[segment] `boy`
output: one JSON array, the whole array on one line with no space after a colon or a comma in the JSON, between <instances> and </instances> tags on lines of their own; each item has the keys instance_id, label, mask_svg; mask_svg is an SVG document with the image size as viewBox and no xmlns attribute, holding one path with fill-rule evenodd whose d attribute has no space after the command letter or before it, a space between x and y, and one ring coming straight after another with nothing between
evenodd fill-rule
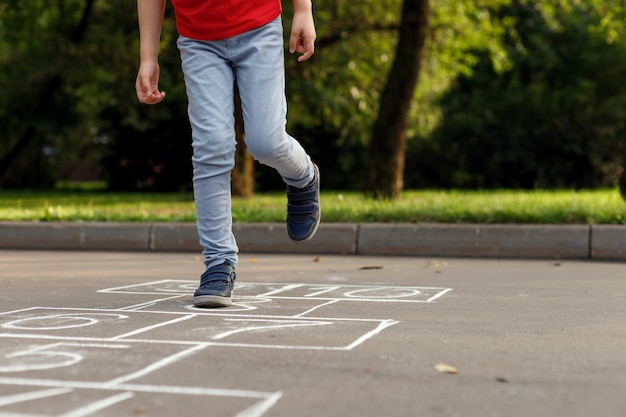
<instances>
[{"instance_id":1,"label":"boy","mask_svg":"<svg viewBox=\"0 0 626 417\"><path fill-rule=\"evenodd\" d=\"M238 87L242 105L247 149L257 161L277 169L287 186L287 230L291 239L298 242L310 239L316 232L320 219L319 192L319 171L300 144L286 133L286 103L284 87L284 55L280 0L171 0L174 8L178 33L177 45L180 52L188 102L188 114L192 129L194 199L197 213L197 226L206 267L194 296L194 304L199 307L218 307L231 305L238 251L232 228L230 175L233 168L236 143L234 124L234 82ZM140 36L140 66L136 82L136 92L140 103L155 104L164 99L165 93L158 89L159 71L158 58L159 44L166 0L138 0L138 16ZM289 46L290 53L299 52L299 62L309 59L314 52L315 31L311 0L293 0L294 10Z\"/></svg>"}]
</instances>

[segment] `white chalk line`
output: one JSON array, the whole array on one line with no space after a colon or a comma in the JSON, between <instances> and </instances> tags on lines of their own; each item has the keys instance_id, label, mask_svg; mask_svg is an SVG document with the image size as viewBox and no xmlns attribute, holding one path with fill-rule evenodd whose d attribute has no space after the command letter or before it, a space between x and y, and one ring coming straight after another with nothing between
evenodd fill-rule
<instances>
[{"instance_id":1,"label":"white chalk line","mask_svg":"<svg viewBox=\"0 0 626 417\"><path fill-rule=\"evenodd\" d=\"M338 301L361 302L389 303L427 303L430 301L424 300L408 300L389 298L350 298L328 297L287 296L273 296L272 299L295 300L306 300L327 301L331 301L335 300Z\"/></svg>"},{"instance_id":2,"label":"white chalk line","mask_svg":"<svg viewBox=\"0 0 626 417\"><path fill-rule=\"evenodd\" d=\"M188 314L177 318L148 326L138 329L110 338L110 340L117 340L122 339L156 329L157 328L184 321L194 318L197 315L193 314Z\"/></svg>"},{"instance_id":3,"label":"white chalk line","mask_svg":"<svg viewBox=\"0 0 626 417\"><path fill-rule=\"evenodd\" d=\"M323 301L335 300L348 301L393 302L423 303L432 302L452 290L451 288L437 287L417 287L395 286L384 286L364 285L344 284L337 286L326 286L314 284L254 283L241 283L240 286L252 287L256 287L280 286L280 287L267 292L256 295L250 295L240 298L235 294L233 298L243 300L259 297L270 297L274 298L299 300L306 299L311 299ZM343 297L314 297L317 295L343 289L344 288L357 288L355 291L406 290L415 291L412 294L404 295L404 297L420 295L423 291L438 291L436 294L425 300L402 300L397 296L391 295L387 297L359 297L353 298L349 296ZM191 283L194 281L180 280L163 280L141 284L137 284L112 288L98 291L98 292L109 293L142 294L161 295L169 290L165 289L157 291L125 291L128 289L143 287L147 287L153 285L175 283ZM309 287L313 290L318 289L316 292L302 296L276 296L278 294L296 289ZM178 296L181 296L180 291L171 291Z\"/></svg>"},{"instance_id":4,"label":"white chalk line","mask_svg":"<svg viewBox=\"0 0 626 417\"><path fill-rule=\"evenodd\" d=\"M257 305L265 303L268 303L272 301L270 298L261 298L239 297L234 297L233 303L227 310L229 314L237 312L250 311L258 310ZM200 307L197 307L192 304L188 304L183 307L187 310L201 314L206 313L208 309Z\"/></svg>"},{"instance_id":5,"label":"white chalk line","mask_svg":"<svg viewBox=\"0 0 626 417\"><path fill-rule=\"evenodd\" d=\"M84 359L83 355L65 351L59 351L53 350L58 348L75 347L83 347L94 348L92 347L115 349L129 349L130 345L116 345L100 343L79 343L57 342L52 344L31 346L27 349L19 351L6 355L5 358L9 359L33 356L37 355L52 358L56 358L60 357L65 359L60 361L37 364L21 364L6 366L0 366L0 372L21 372L37 370L43 370L75 365Z\"/></svg>"},{"instance_id":6,"label":"white chalk line","mask_svg":"<svg viewBox=\"0 0 626 417\"><path fill-rule=\"evenodd\" d=\"M119 377L105 383L105 385L112 386L118 385L125 382L141 377L179 361L185 357L189 356L207 347L207 344L200 344L174 354L155 362L141 370L121 377Z\"/></svg>"},{"instance_id":7,"label":"white chalk line","mask_svg":"<svg viewBox=\"0 0 626 417\"><path fill-rule=\"evenodd\" d=\"M327 302L326 302L314 307L307 310L301 313L291 316L293 317L297 317L302 318L306 315L320 308L337 303L340 301L338 300L331 300Z\"/></svg>"},{"instance_id":8,"label":"white chalk line","mask_svg":"<svg viewBox=\"0 0 626 417\"><path fill-rule=\"evenodd\" d=\"M13 354L6 355L5 357L7 358L11 358L26 353L34 353L38 351L44 350L57 347L61 345L61 343L57 342L58 343L53 343L45 345L31 346L27 349L23 351L19 351Z\"/></svg>"},{"instance_id":9,"label":"white chalk line","mask_svg":"<svg viewBox=\"0 0 626 417\"><path fill-rule=\"evenodd\" d=\"M257 319L253 321L258 321L280 323L278 324L272 324L261 326L253 326L227 331L219 334L212 337L213 340L219 340L235 334L244 332L277 329L312 326L319 326L332 324L332 322L326 321L314 321L310 322L296 321L289 322L285 320L271 320ZM248 322L253 320L247 319L242 319L234 318L225 320L230 321L244 321Z\"/></svg>"},{"instance_id":10,"label":"white chalk line","mask_svg":"<svg viewBox=\"0 0 626 417\"><path fill-rule=\"evenodd\" d=\"M263 349L286 350L318 351L346 351L350 345L346 346L318 346L304 345L282 345L243 343L212 342L207 342L209 346L219 347L242 348Z\"/></svg>"},{"instance_id":11,"label":"white chalk line","mask_svg":"<svg viewBox=\"0 0 626 417\"><path fill-rule=\"evenodd\" d=\"M82 361L83 357L82 355L76 353L66 352L58 352L50 350L58 347L62 344L57 342L51 344L35 346L31 346L27 349L15 352L11 354L5 355L5 358L10 359L34 356L42 356L50 358L60 357L64 359L58 361L39 364L29 364L27 365L21 364L5 366L0 366L0 372L22 372L36 370L44 370L73 365Z\"/></svg>"},{"instance_id":12,"label":"white chalk line","mask_svg":"<svg viewBox=\"0 0 626 417\"><path fill-rule=\"evenodd\" d=\"M188 315L193 313L188 312L176 311L150 310L141 310L137 311L131 310L126 310L126 307L116 309L80 307L52 307L41 306L28 309L28 311L41 310L83 312L86 314L98 314L102 312L116 313L123 312L128 312L141 314L143 313L169 315ZM211 312L206 309L198 309L197 313L194 309L194 314L202 314L203 311L209 313ZM22 310L15 310L15 314L22 312Z\"/></svg>"},{"instance_id":13,"label":"white chalk line","mask_svg":"<svg viewBox=\"0 0 626 417\"><path fill-rule=\"evenodd\" d=\"M65 347L65 346L74 347L102 348L115 349L129 349L131 346L127 344L121 344L99 343L76 343L59 342L57 345Z\"/></svg>"},{"instance_id":14,"label":"white chalk line","mask_svg":"<svg viewBox=\"0 0 626 417\"><path fill-rule=\"evenodd\" d=\"M27 413L7 412L1 412L0 410L0 417L52 417L48 415L37 414Z\"/></svg>"},{"instance_id":15,"label":"white chalk line","mask_svg":"<svg viewBox=\"0 0 626 417\"><path fill-rule=\"evenodd\" d=\"M155 281L143 283L129 285L123 286L104 289L98 290L97 293L116 293L121 290L126 290L124 289L139 287L150 286L168 283L188 283L193 281L183 280L158 280L160 281Z\"/></svg>"},{"instance_id":16,"label":"white chalk line","mask_svg":"<svg viewBox=\"0 0 626 417\"><path fill-rule=\"evenodd\" d=\"M5 315L9 315L15 313L19 313L38 309L41 307L31 307L27 308L15 310L4 312L0 312L0 316Z\"/></svg>"},{"instance_id":17,"label":"white chalk line","mask_svg":"<svg viewBox=\"0 0 626 417\"><path fill-rule=\"evenodd\" d=\"M444 290L435 295L427 300L427 302L433 302L437 299L441 297L447 293L453 290L452 288L448 288Z\"/></svg>"},{"instance_id":18,"label":"white chalk line","mask_svg":"<svg viewBox=\"0 0 626 417\"><path fill-rule=\"evenodd\" d=\"M120 402L124 401L133 397L135 393L129 392L125 392L97 401L93 402L85 406L64 414L63 414L58 417L84 417L96 412L107 408Z\"/></svg>"},{"instance_id":19,"label":"white chalk line","mask_svg":"<svg viewBox=\"0 0 626 417\"><path fill-rule=\"evenodd\" d=\"M0 384L42 387L54 387L52 389L0 398L0 406L49 397L55 395L59 395L70 392L76 389L85 389L119 391L126 391L105 399L91 403L86 406L60 416L58 417L80 417L88 415L133 397L135 392L161 394L231 397L249 399L261 399L262 401L237 414L238 417L259 417L271 408L283 396L282 392L270 392L206 388L134 384L89 383L91 382L43 380L20 378L0 378Z\"/></svg>"},{"instance_id":20,"label":"white chalk line","mask_svg":"<svg viewBox=\"0 0 626 417\"><path fill-rule=\"evenodd\" d=\"M217 342L203 342L179 340L130 339L124 339L124 342L131 343L158 345L172 345L193 346L202 345L208 347L227 347L250 348L276 349L291 350L316 350L314 351L327 350L332 351L345 350L345 347L309 345L289 345L267 344L241 343ZM22 338L55 340L60 338L56 337L43 335L4 335L0 334L0 337ZM80 338L64 337L63 340L79 340L86 341L86 338ZM88 341L107 341L107 339L88 339Z\"/></svg>"},{"instance_id":21,"label":"white chalk line","mask_svg":"<svg viewBox=\"0 0 626 417\"><path fill-rule=\"evenodd\" d=\"M345 347L345 350L351 350L353 349L367 340L373 337L378 334L385 329L391 326L399 323L399 321L393 320L386 320L381 322L379 326L375 329L367 333L359 338L351 344Z\"/></svg>"},{"instance_id":22,"label":"white chalk line","mask_svg":"<svg viewBox=\"0 0 626 417\"><path fill-rule=\"evenodd\" d=\"M270 398L276 392L270 392L213 388L174 386L142 384L128 384L126 383L113 386L107 383L83 381L57 380L4 377L0 377L0 385L15 385L37 387L49 387L58 388L79 389L134 392L157 394L166 394L200 396L215 396L239 398L262 399Z\"/></svg>"},{"instance_id":23,"label":"white chalk line","mask_svg":"<svg viewBox=\"0 0 626 417\"><path fill-rule=\"evenodd\" d=\"M178 318L137 329L117 336L102 338L90 337L65 336L25 333L0 333L0 337L33 339L83 343L106 343L123 341L125 343L163 344L187 346L222 346L248 348L291 349L304 350L339 350L346 349L342 346L277 344L235 343L211 341L151 339L134 338L130 337L161 327L188 320L195 317L203 315L218 316L223 318L227 321L275 321L275 328L291 326L302 326L339 323L373 323L380 327L380 322L388 322L388 320L351 318L319 317L305 317L233 314L219 313L192 314L188 313L170 313ZM245 331L252 331L256 329L248 327L218 334L216 340L222 339L229 335ZM136 312L141 315L150 314L151 311ZM163 312L154 312L164 314Z\"/></svg>"},{"instance_id":24,"label":"white chalk line","mask_svg":"<svg viewBox=\"0 0 626 417\"><path fill-rule=\"evenodd\" d=\"M291 290L305 286L305 284L288 284L281 286L283 287L261 294L255 296L259 297L269 297L275 294ZM262 284L265 285L270 286L273 284Z\"/></svg>"},{"instance_id":25,"label":"white chalk line","mask_svg":"<svg viewBox=\"0 0 626 417\"><path fill-rule=\"evenodd\" d=\"M73 391L73 388L52 388L48 389L30 392L11 395L4 396L0 397L0 407L11 405L23 402L46 398L59 395L65 394Z\"/></svg>"},{"instance_id":26,"label":"white chalk line","mask_svg":"<svg viewBox=\"0 0 626 417\"><path fill-rule=\"evenodd\" d=\"M356 284L347 284L331 285L304 283L293 284L289 283L265 282L260 283L252 282L238 282L237 286L244 287L258 287L279 286L281 287L271 291L271 292L284 291L286 287L293 287L288 289L304 287L311 287L323 289L331 287L348 288L360 288L383 289L412 289L435 290L442 290L447 287L411 286L403 286ZM98 290L97 292L115 292L129 288L133 288L167 283L186 284L194 283L196 281L186 280L163 280L131 285Z\"/></svg>"},{"instance_id":27,"label":"white chalk line","mask_svg":"<svg viewBox=\"0 0 626 417\"><path fill-rule=\"evenodd\" d=\"M53 335L33 334L11 333L0 333L0 338L20 338L27 339L50 340L68 341L75 342L102 343L106 343L112 340L109 338L84 337L70 336L61 336Z\"/></svg>"},{"instance_id":28,"label":"white chalk line","mask_svg":"<svg viewBox=\"0 0 626 417\"><path fill-rule=\"evenodd\" d=\"M175 295L169 297L157 299L125 307L118 309L120 311L136 311L145 308L153 306L160 302L186 297L186 295Z\"/></svg>"},{"instance_id":29,"label":"white chalk line","mask_svg":"<svg viewBox=\"0 0 626 417\"><path fill-rule=\"evenodd\" d=\"M229 313L229 309L220 310L213 311L209 309L194 309L193 312L185 311L165 311L155 310L127 311L125 312L143 315L152 315L191 316L210 316L244 318L275 319L292 319L296 316L269 315L259 314L235 314ZM331 317L298 317L302 320L318 320L366 322L379 322L381 319L361 318ZM91 314L91 312L120 312L116 309L103 309L81 308L42 307L34 307L40 310L60 310L83 311L87 314ZM343 300L332 299L327 301L338 302ZM322 305L314 306L315 310ZM95 340L103 340L100 337Z\"/></svg>"},{"instance_id":30,"label":"white chalk line","mask_svg":"<svg viewBox=\"0 0 626 417\"><path fill-rule=\"evenodd\" d=\"M319 290L313 293L311 293L304 296L306 297L313 297L318 296L322 294L334 291L341 289L341 286L332 286L330 287L315 287L320 289Z\"/></svg>"},{"instance_id":31,"label":"white chalk line","mask_svg":"<svg viewBox=\"0 0 626 417\"><path fill-rule=\"evenodd\" d=\"M210 346L218 346L310 350L351 350L398 322L393 320L329 318L302 317L318 309L343 301L398 302L431 302L453 289L445 289L427 300L398 300L397 297L408 297L420 295L421 291L411 287L401 287L410 291L407 295L382 297L378 298L365 297L343 298L318 296L346 287L358 288L359 293L374 290L398 290L399 287L377 287L354 285L347 285L327 287L313 286L315 292L296 297L276 296L277 294L307 286L303 284L290 284L256 296L248 296L239 298L248 302L273 295L275 299L316 300L324 302L294 316L239 315L205 312L195 314L144 310L160 302L184 297L186 295L178 294L116 309L55 308L33 307L0 314L4 315L41 309L83 312L88 317L90 311L101 314L105 311L132 311L143 310L138 313L153 313L179 315L177 318L122 334L111 338L79 338L73 337L61 338L57 336L0 334L0 337L25 337L56 340L63 339L65 345L112 347L105 342L123 339L127 343L145 343L191 345L191 347L154 363L145 369L96 385L93 389L135 390L141 392L164 392L195 395L220 395L229 394L240 397L241 390L189 389L189 387L179 387L185 392L175 392L176 388L162 386L157 388L147 385L127 384L128 381L141 377L178 361L185 357ZM226 321L244 321L248 320L267 321L271 318L276 318L277 325L251 327L222 333L213 338L218 340L239 332L296 326L307 326L333 324L329 320L345 322L379 322L378 326L360 337L350 344L342 347L327 346L270 345L239 343L224 343L188 341L130 339L130 337L161 327L191 319L200 315L232 317ZM132 397L134 392L124 392L66 414L62 417L79 417L90 414ZM260 416L272 407L282 396L281 391L264 397L262 401L239 413L236 417L251 417ZM49 390L45 390L33 395L58 395L75 388L62 387ZM132 286L119 287L98 292L115 292L124 288L145 286L150 284L143 283ZM13 378L0 378L0 384L9 380L14 384L20 382ZM158 284L173 282L168 279L151 283ZM61 381L54 381L50 386L58 387ZM59 316L80 318L79 314ZM291 317L299 320L295 322L286 320ZM136 294L147 294L143 291ZM82 389L87 387L82 383Z\"/></svg>"},{"instance_id":32,"label":"white chalk line","mask_svg":"<svg viewBox=\"0 0 626 417\"><path fill-rule=\"evenodd\" d=\"M5 357L10 358L8 359L32 356L61 357L62 359L52 362L37 364L0 366L0 372L21 372L37 370L44 370L75 365L83 360L83 356L77 353L49 351L22 351Z\"/></svg>"},{"instance_id":33,"label":"white chalk line","mask_svg":"<svg viewBox=\"0 0 626 417\"><path fill-rule=\"evenodd\" d=\"M284 394L280 391L273 394L266 399L239 413L234 417L259 417L261 416L275 405L280 399Z\"/></svg>"},{"instance_id":34,"label":"white chalk line","mask_svg":"<svg viewBox=\"0 0 626 417\"><path fill-rule=\"evenodd\" d=\"M400 323L393 320L366 320L379 323L375 329L361 336L353 342L346 346L310 345L274 344L242 343L223 342L213 341L201 342L190 340L166 340L144 339L123 339L124 343L133 344L170 345L190 346L219 347L226 347L254 349L299 350L324 351L338 351L349 350L393 324ZM57 340L62 339L66 341L89 342L106 342L112 339L102 339L78 337L64 337L43 335L21 334L0 334L0 338L4 337L11 338L20 338L40 340ZM327 319L317 319L321 320L331 321Z\"/></svg>"},{"instance_id":35,"label":"white chalk line","mask_svg":"<svg viewBox=\"0 0 626 417\"><path fill-rule=\"evenodd\" d=\"M242 314L214 313L208 312L206 313L193 313L197 316L207 316L228 317L236 319L243 319L247 318L250 319L269 320L273 319L278 320L292 320L297 319L293 316L270 315L256 314ZM381 321L381 319L356 318L334 317L312 317L298 317L297 320L308 321L317 321L321 320L325 321L348 322L372 322L376 323ZM179 314L188 315L191 313L171 313L174 314ZM152 313L152 311L143 311L140 313Z\"/></svg>"},{"instance_id":36,"label":"white chalk line","mask_svg":"<svg viewBox=\"0 0 626 417\"><path fill-rule=\"evenodd\" d=\"M73 328L84 327L99 323L100 321L90 316L113 316L119 319L128 319L127 315L98 312L92 312L81 315L69 313L65 314L58 314L28 317L14 320L0 325L0 327L8 329L27 330L59 330ZM50 326L44 327L40 326L36 327L21 326L17 323L26 323L39 320L49 320L52 319L77 319L83 321L78 324L67 324L60 326Z\"/></svg>"}]
</instances>

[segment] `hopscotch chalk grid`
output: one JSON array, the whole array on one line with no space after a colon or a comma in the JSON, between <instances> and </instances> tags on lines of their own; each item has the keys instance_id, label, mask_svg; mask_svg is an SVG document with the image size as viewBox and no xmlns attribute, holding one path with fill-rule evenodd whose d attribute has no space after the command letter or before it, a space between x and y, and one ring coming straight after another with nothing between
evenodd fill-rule
<instances>
[{"instance_id":1,"label":"hopscotch chalk grid","mask_svg":"<svg viewBox=\"0 0 626 417\"><path fill-rule=\"evenodd\" d=\"M207 397L220 397L220 403L230 405L234 417L260 417L284 395L280 390L275 392L139 383L133 382L181 361L201 351L218 346L245 349L279 349L333 351L350 351L398 322L394 319L326 317L321 314L326 308L333 312L346 303L395 303L399 304L432 303L449 292L451 288L351 285L323 285L296 283L238 283L232 307L218 310L197 309L187 303L173 305L172 300L185 300L198 284L194 281L164 280L100 290L101 294L137 296L138 303L111 309L32 307L0 314L0 416L48 416L81 417L105 411L111 415L121 415L125 401L157 394L165 400L184 397L186 401L205 401ZM73 400L49 402L49 398L68 398ZM54 370L54 377L45 377ZM98 369L95 378L93 369Z\"/></svg>"}]
</instances>

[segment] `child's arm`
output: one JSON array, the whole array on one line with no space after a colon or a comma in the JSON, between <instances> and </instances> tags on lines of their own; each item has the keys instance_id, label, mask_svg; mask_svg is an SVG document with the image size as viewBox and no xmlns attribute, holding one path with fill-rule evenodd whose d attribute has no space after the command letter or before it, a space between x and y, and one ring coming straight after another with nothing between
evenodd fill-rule
<instances>
[{"instance_id":1,"label":"child's arm","mask_svg":"<svg viewBox=\"0 0 626 417\"><path fill-rule=\"evenodd\" d=\"M165 0L137 0L139 30L140 34L140 66L136 81L136 91L139 101L146 104L155 104L163 100L165 93L158 90L159 73L159 67L158 60L159 46L165 7Z\"/></svg>"},{"instance_id":2,"label":"child's arm","mask_svg":"<svg viewBox=\"0 0 626 417\"><path fill-rule=\"evenodd\" d=\"M314 43L316 38L316 34L312 11L312 0L293 0L294 10L289 46L290 53L298 52L303 55L298 57L299 63L308 59L314 54Z\"/></svg>"}]
</instances>

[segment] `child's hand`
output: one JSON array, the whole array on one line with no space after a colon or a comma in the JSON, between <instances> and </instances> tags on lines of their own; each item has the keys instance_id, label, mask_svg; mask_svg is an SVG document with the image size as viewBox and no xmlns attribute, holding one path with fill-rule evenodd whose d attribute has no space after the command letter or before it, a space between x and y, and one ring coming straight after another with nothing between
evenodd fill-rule
<instances>
[{"instance_id":1,"label":"child's hand","mask_svg":"<svg viewBox=\"0 0 626 417\"><path fill-rule=\"evenodd\" d=\"M314 43L316 39L316 33L312 13L310 6L310 0L306 0L310 7L300 10L296 7L293 18L289 46L290 53L298 52L303 55L298 57L298 61L302 62L310 58L314 52Z\"/></svg>"},{"instance_id":2,"label":"child's hand","mask_svg":"<svg viewBox=\"0 0 626 417\"><path fill-rule=\"evenodd\" d=\"M155 104L160 102L165 98L165 93L158 90L159 70L159 66L157 62L150 62L146 63L141 63L135 84L137 97L141 103L148 104Z\"/></svg>"}]
</instances>

